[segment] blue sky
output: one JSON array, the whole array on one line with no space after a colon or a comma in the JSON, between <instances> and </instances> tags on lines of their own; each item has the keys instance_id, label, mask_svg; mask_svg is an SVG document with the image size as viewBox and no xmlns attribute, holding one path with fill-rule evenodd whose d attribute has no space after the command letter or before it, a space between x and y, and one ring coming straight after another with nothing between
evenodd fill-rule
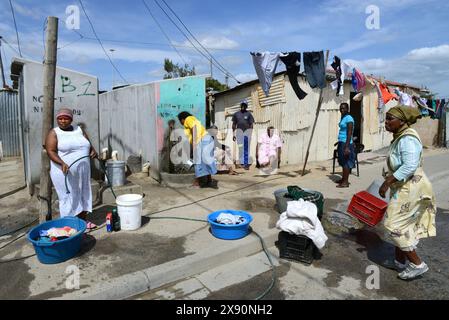
<instances>
[{"instance_id":1,"label":"blue sky","mask_svg":"<svg viewBox=\"0 0 449 320\"><path fill-rule=\"evenodd\" d=\"M449 1L443 0L330 0L326 1L296 0L259 1L251 0L165 0L189 29L226 69L242 82L256 78L249 51L308 51L330 49L330 59L335 55L349 61L363 72L400 82L426 86L442 97L449 97ZM192 48L185 38L172 24L153 0L145 0L156 18L180 53L181 57L174 51L140 0L83 0L84 6L107 50L114 49L112 58L127 83L145 83L163 78L163 60L167 57L177 63L194 65L198 74L210 73L210 63ZM46 16L60 17L58 65L99 77L101 89L107 90L124 82L113 69L96 40L87 38L94 38L89 24L80 7L80 27L78 31L84 38L66 27L66 6L79 5L78 1L12 0L15 11L23 56L41 62L43 57L43 29ZM15 49L17 44L13 20L8 0L0 0L0 33ZM370 30L365 26L368 15L365 10L370 4L379 7L380 24L378 29ZM3 52L7 68L12 57L17 55L11 47L3 43ZM224 83L224 75L214 66L213 76ZM230 78L229 83L233 87L237 83ZM278 70L284 69L281 63Z\"/></svg>"}]
</instances>

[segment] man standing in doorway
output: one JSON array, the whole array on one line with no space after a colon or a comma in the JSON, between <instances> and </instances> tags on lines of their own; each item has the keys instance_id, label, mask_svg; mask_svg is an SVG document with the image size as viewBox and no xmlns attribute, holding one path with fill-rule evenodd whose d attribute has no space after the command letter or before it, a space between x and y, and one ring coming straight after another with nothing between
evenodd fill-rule
<instances>
[{"instance_id":1,"label":"man standing in doorway","mask_svg":"<svg viewBox=\"0 0 449 320\"><path fill-rule=\"evenodd\" d=\"M249 170L250 164L250 145L254 119L251 113L247 111L248 105L247 101L243 100L240 105L241 109L233 115L232 120L233 137L233 141L237 141L239 149L239 163L235 165L238 168L243 166L245 170Z\"/></svg>"}]
</instances>

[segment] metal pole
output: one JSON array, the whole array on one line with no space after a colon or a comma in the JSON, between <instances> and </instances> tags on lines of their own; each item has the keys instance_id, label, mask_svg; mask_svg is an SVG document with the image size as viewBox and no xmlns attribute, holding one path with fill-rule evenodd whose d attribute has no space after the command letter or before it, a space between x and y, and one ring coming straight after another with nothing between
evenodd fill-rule
<instances>
[{"instance_id":1,"label":"metal pole","mask_svg":"<svg viewBox=\"0 0 449 320\"><path fill-rule=\"evenodd\" d=\"M39 219L41 223L51 218L51 206L52 186L49 174L50 168L50 161L45 149L45 140L48 133L52 128L54 113L55 79L56 72L57 54L58 24L58 18L54 17L49 17L46 33L46 45L44 65L43 80L44 84L43 91L44 96L43 99L42 136L41 168L40 183L40 204Z\"/></svg>"},{"instance_id":2,"label":"metal pole","mask_svg":"<svg viewBox=\"0 0 449 320\"><path fill-rule=\"evenodd\" d=\"M6 88L6 83L5 79L3 63L2 58L1 43L1 39L2 39L0 36L0 67L2 75L2 78L3 88Z\"/></svg>"},{"instance_id":3,"label":"metal pole","mask_svg":"<svg viewBox=\"0 0 449 320\"><path fill-rule=\"evenodd\" d=\"M320 89L320 93L319 97L318 104L316 111L316 115L313 127L306 154L306 156L302 172L302 177L306 174L305 172L310 150L311 145L316 127L323 99L323 89ZM329 50L326 50L325 67L325 75L329 56Z\"/></svg>"}]
</instances>

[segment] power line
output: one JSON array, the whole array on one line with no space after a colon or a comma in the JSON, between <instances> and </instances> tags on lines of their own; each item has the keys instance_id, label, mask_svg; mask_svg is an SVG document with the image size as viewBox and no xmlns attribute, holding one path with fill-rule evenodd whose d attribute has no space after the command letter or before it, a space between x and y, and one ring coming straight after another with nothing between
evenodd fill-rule
<instances>
[{"instance_id":1,"label":"power line","mask_svg":"<svg viewBox=\"0 0 449 320\"><path fill-rule=\"evenodd\" d=\"M180 53L172 43L171 39L169 37L157 20L155 16L153 14L149 7L146 3L145 0L142 0L143 3L152 17L155 22L158 26L159 28L166 38L168 42L177 53L186 66L187 63Z\"/></svg>"},{"instance_id":2,"label":"power line","mask_svg":"<svg viewBox=\"0 0 449 320\"><path fill-rule=\"evenodd\" d=\"M77 39L76 40L71 42L67 44L62 46L62 47L57 48L57 50L61 50L75 43L76 43L84 38L83 36L79 36L81 37Z\"/></svg>"},{"instance_id":3,"label":"power line","mask_svg":"<svg viewBox=\"0 0 449 320\"><path fill-rule=\"evenodd\" d=\"M158 46L169 46L179 48L185 48L194 49L194 47L192 46L184 45L180 45L171 43L171 44L153 42L135 41L131 40L109 39L101 38L102 42L122 43L127 44L137 44L141 45ZM210 50L220 50L227 51L240 52L247 53L251 51L251 50L247 49L249 50L228 49L224 48L206 47ZM76 33L86 40L95 40L96 42L96 38L88 37L87 37L76 31Z\"/></svg>"},{"instance_id":4,"label":"power line","mask_svg":"<svg viewBox=\"0 0 449 320\"><path fill-rule=\"evenodd\" d=\"M16 34L18 47L20 56L21 58L22 56L20 45L18 30L16 20L14 11L13 7L12 2L13 1L9 0L11 10L14 22Z\"/></svg>"},{"instance_id":5,"label":"power line","mask_svg":"<svg viewBox=\"0 0 449 320\"><path fill-rule=\"evenodd\" d=\"M4 37L1 37L1 38L3 41L4 42L15 52L20 55L20 53L18 52L16 48L15 48L7 41L6 40Z\"/></svg>"},{"instance_id":6,"label":"power line","mask_svg":"<svg viewBox=\"0 0 449 320\"><path fill-rule=\"evenodd\" d=\"M185 33L176 23L159 3L155 0L154 1L164 13L168 18L174 25L183 35L196 50L209 62L210 62L210 57L209 57L195 45ZM227 71L220 66L215 63L213 63L223 74L227 75L228 73Z\"/></svg>"},{"instance_id":7,"label":"power line","mask_svg":"<svg viewBox=\"0 0 449 320\"><path fill-rule=\"evenodd\" d=\"M157 0L154 0L154 1L167 17L173 24L183 35L194 48L208 61L208 64L211 61L210 56L208 56L195 45L185 33L170 16L160 4ZM213 63L223 74L227 75L227 70L220 66L215 63Z\"/></svg>"},{"instance_id":8,"label":"power line","mask_svg":"<svg viewBox=\"0 0 449 320\"><path fill-rule=\"evenodd\" d=\"M165 0L162 0L167 7L174 15L196 42L208 53L211 58L227 72L227 74L231 76L236 82L240 84L240 81L233 76L227 69L223 67L219 61L215 59L215 58L197 39L193 34L187 27L180 18L175 12L167 3ZM157 0L153 0L155 1Z\"/></svg>"},{"instance_id":9,"label":"power line","mask_svg":"<svg viewBox=\"0 0 449 320\"><path fill-rule=\"evenodd\" d=\"M98 36L92 23L86 11L82 2L82 0L78 0L87 19L89 23L96 38L104 52L108 59L110 63L117 72L122 79L125 83L129 83L122 75L118 69L115 65L110 57L106 51L101 41Z\"/></svg>"}]
</instances>

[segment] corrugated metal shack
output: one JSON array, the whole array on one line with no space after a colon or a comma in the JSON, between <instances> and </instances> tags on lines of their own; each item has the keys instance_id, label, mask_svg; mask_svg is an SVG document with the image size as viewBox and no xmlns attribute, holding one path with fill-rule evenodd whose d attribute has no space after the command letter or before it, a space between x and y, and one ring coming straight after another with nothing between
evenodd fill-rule
<instances>
[{"instance_id":1,"label":"corrugated metal shack","mask_svg":"<svg viewBox=\"0 0 449 320\"><path fill-rule=\"evenodd\" d=\"M0 141L2 145L2 157L17 157L21 155L20 132L20 124L19 119L20 119L18 99L18 94L16 90L10 90L0 89Z\"/></svg>"},{"instance_id":2,"label":"corrugated metal shack","mask_svg":"<svg viewBox=\"0 0 449 320\"><path fill-rule=\"evenodd\" d=\"M154 82L148 84L132 85L101 94L99 99L100 113L100 146L112 150L118 150L120 160L127 160L130 155L141 155L143 162L150 162L150 173L153 178L160 180L160 171L168 171L168 156L165 147L168 130L168 121L175 120L176 127L180 127L177 115L182 111L188 111L205 124L206 107L205 90L205 76L195 76Z\"/></svg>"},{"instance_id":3,"label":"corrugated metal shack","mask_svg":"<svg viewBox=\"0 0 449 320\"><path fill-rule=\"evenodd\" d=\"M282 164L298 164L303 162L306 154L314 120L319 96L319 89L310 87L304 75L298 75L299 86L308 94L305 99L299 100L293 90L285 72L275 74L268 98L263 92L257 80L251 81L226 91L215 94L215 121L219 129L227 132L224 143L235 147L232 141L232 114L240 109L240 102L244 99L248 100L250 110L256 121L252 138L251 149L251 156L255 159L256 142L259 130L265 130L269 126L274 126L278 131L284 143L282 154ZM334 147L338 134L338 126L341 116L339 110L340 103L345 102L349 103L351 112L356 122L354 135L359 143L365 144L365 150L377 150L389 145L392 138L391 134L386 131L380 119L383 115L378 113L378 96L376 87L367 82L367 86L362 101L358 102L352 100L355 94L350 81L344 81L344 95L337 97L336 92L328 85L323 91L324 98L310 152L309 161L319 161L332 159ZM433 139L428 137L438 133L438 121L427 118L421 120L417 127L424 140L424 144L431 144ZM387 85L396 86L408 93L420 94L420 88L386 81ZM397 101L390 101L386 106L385 110L397 105ZM327 78L328 84L335 79L335 75L328 73Z\"/></svg>"}]
</instances>

